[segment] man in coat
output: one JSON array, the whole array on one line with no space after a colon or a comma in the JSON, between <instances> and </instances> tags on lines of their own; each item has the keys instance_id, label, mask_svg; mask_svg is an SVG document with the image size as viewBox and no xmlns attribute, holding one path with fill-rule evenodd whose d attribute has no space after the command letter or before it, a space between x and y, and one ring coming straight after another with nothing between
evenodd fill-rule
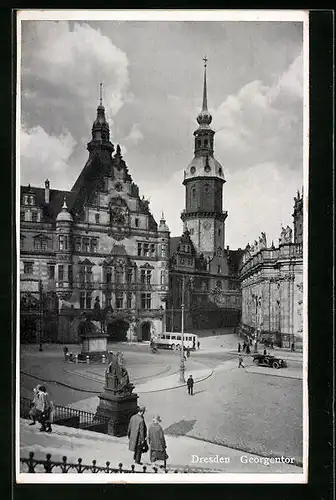
<instances>
[{"instance_id":1,"label":"man in coat","mask_svg":"<svg viewBox=\"0 0 336 500\"><path fill-rule=\"evenodd\" d=\"M134 452L134 459L135 463L142 465L141 458L142 453L144 444L146 441L147 434L147 430L144 418L144 414L147 409L143 406L138 409L138 413L132 416L129 423L128 428L127 435L129 439L129 450Z\"/></svg>"},{"instance_id":2,"label":"man in coat","mask_svg":"<svg viewBox=\"0 0 336 500\"><path fill-rule=\"evenodd\" d=\"M189 395L193 395L193 389L194 381L192 376L191 374L187 380L187 384L188 392Z\"/></svg>"},{"instance_id":3,"label":"man in coat","mask_svg":"<svg viewBox=\"0 0 336 500\"><path fill-rule=\"evenodd\" d=\"M162 468L166 469L166 461L168 457L166 450L166 443L165 439L164 432L160 424L161 422L161 417L157 414L153 419L153 420L149 427L148 432L148 441L150 448L150 458L151 462L155 462L159 460L163 462Z\"/></svg>"}]
</instances>

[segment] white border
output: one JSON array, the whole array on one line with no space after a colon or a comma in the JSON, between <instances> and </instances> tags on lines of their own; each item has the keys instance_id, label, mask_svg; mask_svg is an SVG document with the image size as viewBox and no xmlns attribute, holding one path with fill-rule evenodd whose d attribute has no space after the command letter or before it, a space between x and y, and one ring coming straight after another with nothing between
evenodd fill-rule
<instances>
[{"instance_id":1,"label":"white border","mask_svg":"<svg viewBox=\"0 0 336 500\"><path fill-rule=\"evenodd\" d=\"M227 483L284 484L306 483L308 479L308 326L308 195L309 169L309 11L285 10L265 10L261 11L249 10L125 10L37 10L17 10L17 47L16 128L16 152L20 152L21 94L20 74L21 66L21 22L27 20L39 20L132 21L195 21L199 22L214 21L268 21L303 22L303 52L304 70L303 121L304 144L303 159L304 214L303 229L303 341L303 470L302 474L249 474L202 473L198 474L127 474L123 475L113 474L36 474L20 473L20 448L19 444L20 428L20 393L19 389L20 371L20 290L17 286L17 337L16 360L16 414L15 429L16 433L15 454L16 483L21 484L79 484L120 484L162 483ZM16 243L19 250L20 234L20 210L16 210ZM16 155L16 180L20 180L20 154ZM16 206L20 206L20 182L16 182ZM20 259L17 258L17 283L20 283Z\"/></svg>"}]
</instances>

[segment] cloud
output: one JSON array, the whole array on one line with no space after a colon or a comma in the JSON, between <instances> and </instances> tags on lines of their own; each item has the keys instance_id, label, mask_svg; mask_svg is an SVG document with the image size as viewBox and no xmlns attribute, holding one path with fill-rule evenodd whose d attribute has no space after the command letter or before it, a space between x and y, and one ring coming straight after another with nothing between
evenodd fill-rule
<instances>
[{"instance_id":1,"label":"cloud","mask_svg":"<svg viewBox=\"0 0 336 500\"><path fill-rule=\"evenodd\" d=\"M58 189L63 189L67 180L72 183L73 179L69 165L69 159L74 149L76 143L70 133L66 132L58 137L48 135L42 127L38 126L31 129L22 128L20 140L21 174L21 184L29 184L40 186L43 172L46 172L45 177L49 179L53 188Z\"/></svg>"},{"instance_id":2,"label":"cloud","mask_svg":"<svg viewBox=\"0 0 336 500\"><path fill-rule=\"evenodd\" d=\"M143 140L144 136L140 129L140 127L139 123L134 123L129 134L125 139L125 141L128 141L134 144L135 145L137 145Z\"/></svg>"},{"instance_id":3,"label":"cloud","mask_svg":"<svg viewBox=\"0 0 336 500\"><path fill-rule=\"evenodd\" d=\"M126 100L132 100L132 94L128 95L129 80L127 55L112 43L109 37L103 35L99 29L94 29L86 23L76 23L72 25L68 22L35 21L27 23L23 31L22 58L24 62L22 74L22 108L30 126L29 119L36 123L38 113L45 118L52 108L53 118L53 125L58 124L58 131L64 121L84 118L87 125L88 118L93 121L94 117L94 110L93 106L99 102L99 83L103 81L103 101L108 113L114 116L121 108ZM36 95L44 96L40 103ZM72 112L76 107L76 114Z\"/></svg>"},{"instance_id":4,"label":"cloud","mask_svg":"<svg viewBox=\"0 0 336 500\"><path fill-rule=\"evenodd\" d=\"M273 241L277 246L281 225L292 225L293 198L296 194L293 185L301 190L302 180L301 172L293 170L288 172L283 166L275 163L261 163L244 170L238 170L231 175L227 175L227 182L224 186L224 207L229 213L226 223L226 241L232 248L243 247L257 239L262 231L266 233L268 245Z\"/></svg>"},{"instance_id":5,"label":"cloud","mask_svg":"<svg viewBox=\"0 0 336 500\"><path fill-rule=\"evenodd\" d=\"M241 168L246 169L253 165L276 161L286 169L302 169L302 154L303 140L302 117L303 113L302 92L302 53L289 66L286 70L271 86L259 80L255 80L246 84L234 95L228 96L218 107L214 112L214 124L217 131L216 138L217 150L224 163L231 172Z\"/></svg>"}]
</instances>

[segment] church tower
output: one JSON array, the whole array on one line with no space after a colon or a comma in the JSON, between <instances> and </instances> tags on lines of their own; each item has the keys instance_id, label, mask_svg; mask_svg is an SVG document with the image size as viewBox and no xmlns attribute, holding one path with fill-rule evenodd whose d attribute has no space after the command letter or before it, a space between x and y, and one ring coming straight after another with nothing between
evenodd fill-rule
<instances>
[{"instance_id":1,"label":"church tower","mask_svg":"<svg viewBox=\"0 0 336 500\"><path fill-rule=\"evenodd\" d=\"M198 127L194 133L194 157L184 172L185 198L186 204L181 216L185 228L189 231L191 239L197 252L203 253L205 257L212 257L216 254L220 255L224 251L225 239L225 221L227 217L227 212L223 210L223 185L225 181L222 165L214 158L214 137L215 133L211 128L212 117L208 110L207 101L207 77L206 70L208 58L204 57L204 66L203 102L201 111L197 117Z\"/></svg>"}]
</instances>

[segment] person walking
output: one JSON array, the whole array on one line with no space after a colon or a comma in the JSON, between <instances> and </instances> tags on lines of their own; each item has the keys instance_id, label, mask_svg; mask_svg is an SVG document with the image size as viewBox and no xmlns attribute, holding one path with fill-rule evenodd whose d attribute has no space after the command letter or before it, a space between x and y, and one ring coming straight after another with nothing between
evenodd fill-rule
<instances>
[{"instance_id":1,"label":"person walking","mask_svg":"<svg viewBox=\"0 0 336 500\"><path fill-rule=\"evenodd\" d=\"M189 395L193 395L193 391L194 381L192 376L191 374L187 380L187 384L188 392Z\"/></svg>"},{"instance_id":2,"label":"person walking","mask_svg":"<svg viewBox=\"0 0 336 500\"><path fill-rule=\"evenodd\" d=\"M197 344L198 349L200 349L200 341L198 341Z\"/></svg>"},{"instance_id":3,"label":"person walking","mask_svg":"<svg viewBox=\"0 0 336 500\"><path fill-rule=\"evenodd\" d=\"M245 340L242 347L242 351L245 352L246 348L246 344L247 345Z\"/></svg>"},{"instance_id":4,"label":"person walking","mask_svg":"<svg viewBox=\"0 0 336 500\"><path fill-rule=\"evenodd\" d=\"M45 386L40 386L36 407L38 411L38 418L41 424L40 432L46 432L51 432L51 427L49 419L51 408L51 406L48 393L47 392Z\"/></svg>"},{"instance_id":5,"label":"person walking","mask_svg":"<svg viewBox=\"0 0 336 500\"><path fill-rule=\"evenodd\" d=\"M33 399L31 404L31 408L29 412L29 416L32 420L32 422L28 425L35 425L37 419L38 413L36 406L37 406L38 398L39 397L38 395L40 388L40 386L39 385L34 388L33 389Z\"/></svg>"},{"instance_id":6,"label":"person walking","mask_svg":"<svg viewBox=\"0 0 336 500\"><path fill-rule=\"evenodd\" d=\"M241 345L239 341L238 346L238 353L242 352L241 351Z\"/></svg>"},{"instance_id":7,"label":"person walking","mask_svg":"<svg viewBox=\"0 0 336 500\"><path fill-rule=\"evenodd\" d=\"M128 426L127 435L129 439L129 450L134 452L134 462L142 466L141 457L142 454L146 448L147 429L144 418L144 414L146 410L146 406L138 407L138 412L134 415L131 418Z\"/></svg>"},{"instance_id":8,"label":"person walking","mask_svg":"<svg viewBox=\"0 0 336 500\"><path fill-rule=\"evenodd\" d=\"M248 343L246 346L246 354L250 354L250 347Z\"/></svg>"},{"instance_id":9,"label":"person walking","mask_svg":"<svg viewBox=\"0 0 336 500\"><path fill-rule=\"evenodd\" d=\"M242 355L239 355L238 360L239 361L238 368L242 367L245 368L245 366L243 364L243 359Z\"/></svg>"},{"instance_id":10,"label":"person walking","mask_svg":"<svg viewBox=\"0 0 336 500\"><path fill-rule=\"evenodd\" d=\"M150 460L152 463L158 461L163 461L163 464L159 467L166 469L166 461L168 457L166 449L167 448L165 439L164 432L160 424L162 421L160 416L156 415L153 419L149 427L148 432L148 442L150 449Z\"/></svg>"},{"instance_id":11,"label":"person walking","mask_svg":"<svg viewBox=\"0 0 336 500\"><path fill-rule=\"evenodd\" d=\"M66 362L67 360L68 350L67 346L64 346L63 350L64 354L64 358Z\"/></svg>"},{"instance_id":12,"label":"person walking","mask_svg":"<svg viewBox=\"0 0 336 500\"><path fill-rule=\"evenodd\" d=\"M267 350L265 349L264 348L263 355L267 355Z\"/></svg>"}]
</instances>

